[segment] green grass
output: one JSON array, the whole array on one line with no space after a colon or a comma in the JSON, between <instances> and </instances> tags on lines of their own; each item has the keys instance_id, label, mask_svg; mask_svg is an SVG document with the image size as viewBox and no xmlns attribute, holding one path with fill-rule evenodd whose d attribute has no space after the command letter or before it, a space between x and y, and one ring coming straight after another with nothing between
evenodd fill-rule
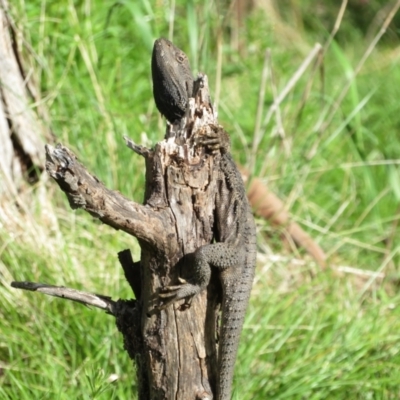
<instances>
[{"instance_id":1,"label":"green grass","mask_svg":"<svg viewBox=\"0 0 400 400\"><path fill-rule=\"evenodd\" d=\"M268 123L263 122L276 93L280 93L317 41L325 43L334 22L311 17L306 1L301 8L291 1L291 11L281 19L269 20L262 10L247 14L240 34L241 48L234 47L228 33L234 31L234 20L225 2L177 1L174 16L166 2L152 1L108 1L92 0L47 2L43 0L18 1L14 2L15 18L33 49L34 67L46 107L50 110L52 128L59 141L71 147L85 165L108 186L139 202L143 195L143 162L123 145L122 135L131 136L136 142L150 144L161 139L165 128L151 97L150 56L154 38L174 32L174 41L188 53L195 71L205 71L214 90L221 70L221 91L218 97L220 123L231 133L235 159L249 166L255 160L254 171L285 201L292 215L327 251L331 268L323 273L301 249L294 255L283 246L278 233L266 221L258 220L259 253L256 280L242 338L235 374L235 399L398 399L400 382L400 297L397 290L400 238L398 223L400 215L400 114L397 107L400 96L399 53L393 35L376 47L356 78L351 78L369 42L351 23L354 15L346 13L339 34L328 49L322 67L313 72L310 66L280 105L281 124L274 114ZM135 239L100 224L82 211L73 212L55 184L51 180L33 187L33 213L24 213L12 203L0 204L0 399L135 399L134 372L112 318L100 312L55 299L9 288L11 280L28 280L68 286L122 298L131 296L117 261L117 251L130 247L138 260L140 251ZM273 86L268 78L262 105L261 141L253 155L252 150L260 84L266 48L270 48ZM338 108L334 106L347 80L351 79L349 91ZM222 64L217 63L218 42L222 43ZM285 138L276 133L280 124ZM335 16L340 5L329 11ZM371 271L380 272L380 277L371 276Z\"/></svg>"}]
</instances>

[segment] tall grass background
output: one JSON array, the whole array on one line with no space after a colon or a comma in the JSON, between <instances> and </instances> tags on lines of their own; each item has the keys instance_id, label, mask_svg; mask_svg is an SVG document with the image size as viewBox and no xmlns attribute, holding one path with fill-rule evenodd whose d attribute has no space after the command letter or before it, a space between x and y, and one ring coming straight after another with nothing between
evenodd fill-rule
<instances>
[{"instance_id":1,"label":"tall grass background","mask_svg":"<svg viewBox=\"0 0 400 400\"><path fill-rule=\"evenodd\" d=\"M167 36L188 54L194 72L207 72L220 123L231 133L233 157L261 179L283 199L294 220L300 223L327 252L329 268L323 271L300 249L282 245L281 231L258 218L258 254L257 273L235 371L233 399L394 399L400 396L399 228L400 206L400 111L399 24L398 1L303 2L262 0L239 8L234 1L59 0L17 0L12 3L13 16L28 47L43 105L49 109L52 129L58 141L72 148L82 162L109 187L139 202L143 199L144 163L123 145L123 134L149 146L162 139L165 126L152 100L150 58L154 38ZM31 188L36 200L23 212L10 204L0 215L0 399L132 399L136 392L134 368L126 353L111 316L75 304L9 288L11 280L28 280L69 286L123 299L132 296L118 264L116 252L128 247L139 258L136 240L99 223L83 212L70 210L67 201L50 179ZM317 42L322 49L310 58ZM308 67L298 70L309 56Z\"/></svg>"}]
</instances>

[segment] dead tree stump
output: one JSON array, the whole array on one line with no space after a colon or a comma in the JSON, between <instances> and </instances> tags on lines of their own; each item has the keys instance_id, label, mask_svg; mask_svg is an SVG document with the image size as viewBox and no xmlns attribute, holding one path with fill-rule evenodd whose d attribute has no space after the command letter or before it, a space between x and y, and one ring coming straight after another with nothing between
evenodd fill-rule
<instances>
[{"instance_id":1,"label":"dead tree stump","mask_svg":"<svg viewBox=\"0 0 400 400\"><path fill-rule=\"evenodd\" d=\"M219 155L206 154L203 146L196 146L195 137L204 126L217 123L209 100L207 76L200 76L198 82L200 87L195 99L190 99L190 104L186 117L179 123L168 126L165 140L158 143L153 150L135 144L126 137L128 146L146 159L146 184L144 206L127 199L119 193L108 189L95 177L91 175L68 149L60 145L55 148L46 145L46 169L66 194L72 208L82 208L105 223L117 229L121 229L137 238L141 248L141 262L133 262L128 251L120 252L119 257L127 279L135 294L136 300L119 300L111 308L124 339L125 348L137 365L137 376L141 399L211 399L216 380L217 352L217 320L222 291L215 275L207 290L195 297L189 308L179 302L160 311L157 307L161 304L158 295L162 287L180 282L177 278L183 278L190 267L192 253L199 247L213 241L215 197L218 187Z\"/></svg>"}]
</instances>

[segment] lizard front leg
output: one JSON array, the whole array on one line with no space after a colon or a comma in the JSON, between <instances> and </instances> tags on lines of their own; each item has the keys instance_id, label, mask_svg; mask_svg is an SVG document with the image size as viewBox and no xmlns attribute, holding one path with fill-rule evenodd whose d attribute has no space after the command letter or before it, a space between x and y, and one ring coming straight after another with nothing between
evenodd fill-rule
<instances>
[{"instance_id":1,"label":"lizard front leg","mask_svg":"<svg viewBox=\"0 0 400 400\"><path fill-rule=\"evenodd\" d=\"M186 304L190 304L191 299L207 287L209 283L211 275L211 266L224 270L230 267L235 267L240 264L240 258L238 252L231 246L225 243L215 243L213 244L205 245L197 249L193 255L193 268L190 277L186 280L179 278L181 285L174 285L166 286L159 295L160 299L164 302L158 309L163 309L179 300L186 299Z\"/></svg>"}]
</instances>

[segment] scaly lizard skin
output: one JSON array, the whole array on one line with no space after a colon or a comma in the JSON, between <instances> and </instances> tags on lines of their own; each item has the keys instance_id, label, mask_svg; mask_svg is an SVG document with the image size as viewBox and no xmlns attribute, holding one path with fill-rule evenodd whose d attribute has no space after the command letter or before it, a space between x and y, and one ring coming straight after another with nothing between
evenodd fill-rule
<instances>
[{"instance_id":1,"label":"scaly lizard skin","mask_svg":"<svg viewBox=\"0 0 400 400\"><path fill-rule=\"evenodd\" d=\"M220 126L209 126L211 132L200 134L196 137L197 143L214 153L220 151L221 156L219 164L220 172L215 207L215 216L216 230L215 235L216 243L205 245L197 249L194 254L194 263L191 277L186 281L181 280L180 285L166 287L160 296L165 302L160 309L180 299L190 299L206 288L210 280L212 267L218 268L223 289L222 312L218 361L217 400L229 400L230 396L235 362L242 328L254 277L256 257L256 232L254 220L247 198L243 181L230 153L229 135ZM181 87L173 93L166 95L169 86L165 88L163 100L174 96L175 92L183 94L187 86L186 77L192 75L191 71L185 71L181 80L177 79L176 69L172 67L174 74L172 80ZM153 66L153 76L166 76L171 67L167 65L162 65L159 57L157 66ZM171 112L172 106L163 104L159 106L161 97L155 102L161 113L166 109L173 115L180 115L181 109ZM159 44L162 39L155 42L153 55L162 49ZM171 44L174 54L183 53ZM154 68L161 68L163 73L156 72ZM159 84L159 79L152 84ZM185 68L190 68L188 62ZM187 103L187 98L181 104ZM165 82L171 81L166 77Z\"/></svg>"},{"instance_id":2,"label":"scaly lizard skin","mask_svg":"<svg viewBox=\"0 0 400 400\"><path fill-rule=\"evenodd\" d=\"M153 49L152 60L152 69L153 93L156 105L159 111L172 123L184 116L188 102L188 98L192 96L194 79L191 71L189 61L185 53L183 52L167 39L161 38L155 41Z\"/></svg>"}]
</instances>

